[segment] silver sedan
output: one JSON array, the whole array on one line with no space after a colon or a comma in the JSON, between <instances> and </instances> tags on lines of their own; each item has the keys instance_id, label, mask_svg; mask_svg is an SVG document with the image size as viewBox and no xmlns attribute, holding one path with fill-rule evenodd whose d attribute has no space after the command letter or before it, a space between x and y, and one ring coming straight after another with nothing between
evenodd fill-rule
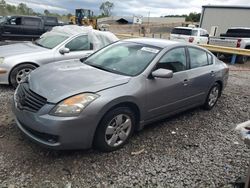
<instances>
[{"instance_id":1,"label":"silver sedan","mask_svg":"<svg viewBox=\"0 0 250 188\"><path fill-rule=\"evenodd\" d=\"M56 149L81 149L93 146L104 151L113 151L123 146L135 130L140 130L147 124L197 106L201 106L208 110L212 109L216 103L227 83L228 75L228 67L211 53L205 49L192 45L171 41L156 39L133 39L117 42L106 47L93 54L85 60L51 64L50 66L44 66L32 72L26 80L18 86L14 96L13 109L18 127L31 139L45 146Z\"/></svg>"},{"instance_id":2,"label":"silver sedan","mask_svg":"<svg viewBox=\"0 0 250 188\"><path fill-rule=\"evenodd\" d=\"M58 61L66 60L71 59L79 59L88 56L96 50L118 40L116 36L111 33L103 32L83 32L74 34L64 33L63 31L60 33L45 34L41 38L34 42L28 42L8 45L0 46L0 84L10 84L16 87L30 72L36 68L46 64ZM62 30L67 28L65 25Z\"/></svg>"}]
</instances>

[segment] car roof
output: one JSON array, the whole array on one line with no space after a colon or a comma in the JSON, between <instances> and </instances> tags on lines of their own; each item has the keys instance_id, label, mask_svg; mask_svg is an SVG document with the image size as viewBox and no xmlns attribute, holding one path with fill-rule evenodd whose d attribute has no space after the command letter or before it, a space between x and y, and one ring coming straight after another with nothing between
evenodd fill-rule
<instances>
[{"instance_id":1,"label":"car roof","mask_svg":"<svg viewBox=\"0 0 250 188\"><path fill-rule=\"evenodd\" d=\"M180 42L167 40L165 39L148 38L147 38L135 38L131 39L127 39L123 41L126 41L138 43L149 45L155 46L158 47L163 48L167 47L171 45L180 44Z\"/></svg>"},{"instance_id":2,"label":"car roof","mask_svg":"<svg viewBox=\"0 0 250 188\"><path fill-rule=\"evenodd\" d=\"M32 18L41 19L41 17L36 16L22 15L14 15L12 16L6 16L9 18L16 18L20 17L25 18Z\"/></svg>"},{"instance_id":3,"label":"car roof","mask_svg":"<svg viewBox=\"0 0 250 188\"><path fill-rule=\"evenodd\" d=\"M124 41L133 42L142 44L149 45L162 48L173 47L183 46L196 48L201 49L211 54L206 48L189 43L182 42L169 40L165 39L148 38L133 38L131 39L126 39L122 41Z\"/></svg>"},{"instance_id":4,"label":"car roof","mask_svg":"<svg viewBox=\"0 0 250 188\"><path fill-rule=\"evenodd\" d=\"M203 30L205 29L194 27L196 28L188 27L174 27L177 29L182 29L195 30Z\"/></svg>"}]
</instances>

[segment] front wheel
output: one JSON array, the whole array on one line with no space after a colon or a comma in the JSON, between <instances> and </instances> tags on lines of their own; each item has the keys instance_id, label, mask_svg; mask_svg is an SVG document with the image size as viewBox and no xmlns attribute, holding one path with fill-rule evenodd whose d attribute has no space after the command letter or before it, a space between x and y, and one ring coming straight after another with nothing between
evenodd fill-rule
<instances>
[{"instance_id":1,"label":"front wheel","mask_svg":"<svg viewBox=\"0 0 250 188\"><path fill-rule=\"evenodd\" d=\"M132 134L134 130L135 124L135 118L134 114L129 108L125 107L119 107L113 110L112 110L106 114L101 122L97 128L94 140L94 146L99 150L108 152L109 151L113 151L118 149L122 147L128 140Z\"/></svg>"},{"instance_id":2,"label":"front wheel","mask_svg":"<svg viewBox=\"0 0 250 188\"><path fill-rule=\"evenodd\" d=\"M19 65L12 70L10 74L10 84L14 87L16 88L20 82L21 82L27 77L30 72L36 68L36 66L31 64L23 64Z\"/></svg>"},{"instance_id":3,"label":"front wheel","mask_svg":"<svg viewBox=\"0 0 250 188\"><path fill-rule=\"evenodd\" d=\"M205 102L203 106L203 108L207 110L211 110L215 105L217 102L221 92L221 88L219 84L217 83L215 83L210 90L207 97Z\"/></svg>"}]
</instances>

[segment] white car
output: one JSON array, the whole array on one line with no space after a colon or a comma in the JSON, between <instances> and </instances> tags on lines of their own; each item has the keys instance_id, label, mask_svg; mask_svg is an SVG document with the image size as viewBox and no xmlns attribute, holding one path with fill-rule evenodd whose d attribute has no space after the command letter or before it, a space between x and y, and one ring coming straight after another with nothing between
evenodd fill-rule
<instances>
[{"instance_id":1,"label":"white car","mask_svg":"<svg viewBox=\"0 0 250 188\"><path fill-rule=\"evenodd\" d=\"M181 27L175 27L172 31L170 35L170 40L184 42L196 44L206 44L208 43L208 39L209 35L207 31L201 28L182 27Z\"/></svg>"},{"instance_id":2,"label":"white car","mask_svg":"<svg viewBox=\"0 0 250 188\"><path fill-rule=\"evenodd\" d=\"M66 26L60 26L54 27L51 31L44 34L37 40L34 43L30 42L15 44L0 46L0 84L10 84L15 87L26 78L27 75L33 70L41 66L49 63L53 63L58 61L74 59L78 59L87 57L95 51L109 44L119 40L113 33L94 30L93 28L81 26L70 25Z\"/></svg>"}]
</instances>

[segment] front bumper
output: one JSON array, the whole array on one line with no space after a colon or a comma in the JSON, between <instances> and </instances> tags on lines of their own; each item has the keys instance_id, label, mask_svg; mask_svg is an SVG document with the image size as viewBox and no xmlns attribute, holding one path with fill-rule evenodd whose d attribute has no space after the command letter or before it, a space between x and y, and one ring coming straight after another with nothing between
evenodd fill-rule
<instances>
[{"instance_id":1,"label":"front bumper","mask_svg":"<svg viewBox=\"0 0 250 188\"><path fill-rule=\"evenodd\" d=\"M0 67L0 84L9 84L9 70L8 69L4 67Z\"/></svg>"},{"instance_id":2,"label":"front bumper","mask_svg":"<svg viewBox=\"0 0 250 188\"><path fill-rule=\"evenodd\" d=\"M56 149L60 150L73 149L86 149L91 147L93 140L95 131L98 124L98 119L92 114L85 113L85 115L77 117L61 117L53 116L43 112L53 108L54 105L46 104L40 111L35 113L25 110L20 110L15 104L13 99L12 105L12 109L16 117L15 117L17 125L22 132L28 137L32 140L48 148Z\"/></svg>"}]
</instances>

